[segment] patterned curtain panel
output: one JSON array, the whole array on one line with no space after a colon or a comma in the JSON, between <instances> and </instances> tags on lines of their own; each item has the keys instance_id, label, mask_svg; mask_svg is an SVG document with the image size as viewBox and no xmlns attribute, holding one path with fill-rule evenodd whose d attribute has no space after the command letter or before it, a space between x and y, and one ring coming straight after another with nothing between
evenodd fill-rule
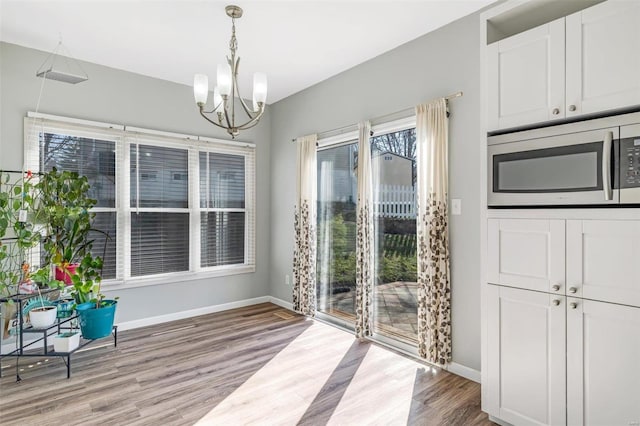
<instances>
[{"instance_id":1,"label":"patterned curtain panel","mask_svg":"<svg viewBox=\"0 0 640 426\"><path fill-rule=\"evenodd\" d=\"M450 268L448 221L448 125L446 101L442 98L416 107L417 122L416 137L418 196L418 216L417 220L418 248L418 323L419 355L432 363L445 364L451 361L451 341Z\"/></svg>"},{"instance_id":2,"label":"patterned curtain panel","mask_svg":"<svg viewBox=\"0 0 640 426\"><path fill-rule=\"evenodd\" d=\"M371 128L370 123L367 121L359 124L358 167L357 233L356 250L356 316L355 329L356 337L363 338L372 334L372 298L373 290L372 285L373 269L373 222L371 154L369 137Z\"/></svg>"},{"instance_id":3,"label":"patterned curtain panel","mask_svg":"<svg viewBox=\"0 0 640 426\"><path fill-rule=\"evenodd\" d=\"M316 156L317 148L317 134L297 138L297 194L294 225L295 229L295 240L293 272L294 276L293 295L293 306L295 311L308 316L314 316L316 309L316 218L317 164Z\"/></svg>"}]
</instances>

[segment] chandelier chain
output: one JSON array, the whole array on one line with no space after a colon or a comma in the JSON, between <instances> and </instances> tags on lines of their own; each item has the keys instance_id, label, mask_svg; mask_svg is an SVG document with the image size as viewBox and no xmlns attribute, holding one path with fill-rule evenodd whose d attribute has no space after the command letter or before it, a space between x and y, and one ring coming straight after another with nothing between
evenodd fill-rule
<instances>
[{"instance_id":1,"label":"chandelier chain","mask_svg":"<svg viewBox=\"0 0 640 426\"><path fill-rule=\"evenodd\" d=\"M229 46L233 58L235 56L238 45L238 43L236 37L235 18L232 18L232 34Z\"/></svg>"}]
</instances>

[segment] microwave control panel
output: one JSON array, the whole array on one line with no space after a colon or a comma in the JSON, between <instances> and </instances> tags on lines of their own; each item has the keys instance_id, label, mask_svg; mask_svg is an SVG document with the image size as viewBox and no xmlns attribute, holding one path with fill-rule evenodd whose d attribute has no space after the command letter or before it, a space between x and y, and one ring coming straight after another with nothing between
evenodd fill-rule
<instances>
[{"instance_id":1,"label":"microwave control panel","mask_svg":"<svg viewBox=\"0 0 640 426\"><path fill-rule=\"evenodd\" d=\"M622 139L620 143L620 183L621 188L631 188L640 187L640 136L638 137Z\"/></svg>"}]
</instances>

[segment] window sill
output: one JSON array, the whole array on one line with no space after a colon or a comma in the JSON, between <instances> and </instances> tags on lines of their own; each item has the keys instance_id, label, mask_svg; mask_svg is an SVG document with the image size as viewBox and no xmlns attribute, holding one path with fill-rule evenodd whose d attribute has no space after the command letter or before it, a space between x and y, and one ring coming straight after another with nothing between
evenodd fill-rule
<instances>
[{"instance_id":1,"label":"window sill","mask_svg":"<svg viewBox=\"0 0 640 426\"><path fill-rule=\"evenodd\" d=\"M105 280L102 284L102 290L107 292L121 290L150 286L172 284L204 279L211 278L253 273L255 272L255 266L243 265L210 270L206 270L197 272L181 272L157 275L145 277L131 278L124 280Z\"/></svg>"}]
</instances>

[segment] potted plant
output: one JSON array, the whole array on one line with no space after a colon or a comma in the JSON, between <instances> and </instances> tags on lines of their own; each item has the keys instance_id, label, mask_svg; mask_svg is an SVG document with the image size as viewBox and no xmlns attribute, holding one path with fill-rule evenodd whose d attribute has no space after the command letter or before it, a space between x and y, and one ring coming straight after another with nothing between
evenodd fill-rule
<instances>
[{"instance_id":1,"label":"potted plant","mask_svg":"<svg viewBox=\"0 0 640 426\"><path fill-rule=\"evenodd\" d=\"M112 331L117 303L117 300L106 300L101 292L101 274L103 263L101 258L86 254L76 269L76 274L72 276L73 287L72 292L75 299L78 303L76 307L80 321L80 325L83 337L89 339L96 339L108 336Z\"/></svg>"},{"instance_id":2,"label":"potted plant","mask_svg":"<svg viewBox=\"0 0 640 426\"><path fill-rule=\"evenodd\" d=\"M94 216L89 210L96 205L97 201L88 196L90 185L87 178L75 172L65 171L60 172L54 168L41 176L37 186L39 193L38 220L45 226L45 235L43 240L44 254L44 263L52 265L54 272L54 278L63 282L68 285L72 285L72 279L79 262L91 251L93 240L89 240L89 233L93 231L101 232L92 228L91 223Z\"/></svg>"},{"instance_id":3,"label":"potted plant","mask_svg":"<svg viewBox=\"0 0 640 426\"><path fill-rule=\"evenodd\" d=\"M45 264L54 265L54 278L63 280L68 286L75 301L83 338L94 339L104 337L111 333L117 304L116 300L105 300L100 291L103 261L100 257L91 255L93 241L89 237L90 232L103 232L92 228L91 223L94 216L89 210L96 205L96 201L88 196L90 185L87 178L75 172L64 171L59 172L54 167L51 171L43 174L37 186L40 192L39 219L45 225L44 250Z\"/></svg>"}]
</instances>

